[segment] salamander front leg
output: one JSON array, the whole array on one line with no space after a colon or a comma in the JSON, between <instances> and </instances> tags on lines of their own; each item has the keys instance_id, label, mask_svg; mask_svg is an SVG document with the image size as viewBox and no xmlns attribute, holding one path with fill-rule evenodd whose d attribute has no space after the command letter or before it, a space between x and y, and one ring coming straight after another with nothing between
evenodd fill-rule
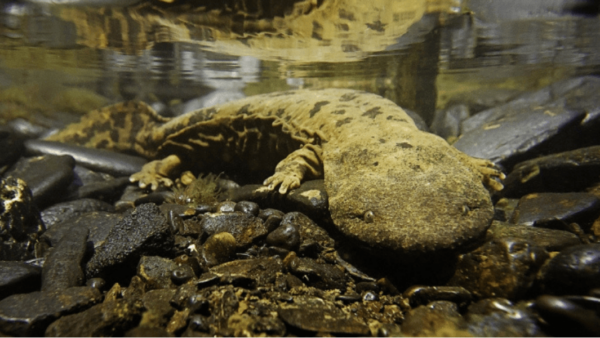
<instances>
[{"instance_id":1,"label":"salamander front leg","mask_svg":"<svg viewBox=\"0 0 600 338\"><path fill-rule=\"evenodd\" d=\"M305 177L313 177L315 178L323 176L322 151L321 147L317 145L307 144L290 154L276 166L274 175L266 179L263 184L272 190L279 186L279 192L284 195L288 190L298 188Z\"/></svg>"},{"instance_id":2,"label":"salamander front leg","mask_svg":"<svg viewBox=\"0 0 600 338\"><path fill-rule=\"evenodd\" d=\"M139 182L139 188L146 188L149 184L152 190L156 190L161 185L168 187L172 186L173 182L169 177L177 170L181 163L181 161L179 157L175 155L171 155L163 159L152 161L144 165L141 171L130 176L130 182Z\"/></svg>"}]
</instances>

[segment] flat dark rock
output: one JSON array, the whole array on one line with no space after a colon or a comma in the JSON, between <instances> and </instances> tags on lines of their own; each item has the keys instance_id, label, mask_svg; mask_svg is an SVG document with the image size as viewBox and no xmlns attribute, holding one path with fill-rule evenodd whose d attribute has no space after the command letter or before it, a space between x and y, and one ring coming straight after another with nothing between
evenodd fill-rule
<instances>
[{"instance_id":1,"label":"flat dark rock","mask_svg":"<svg viewBox=\"0 0 600 338\"><path fill-rule=\"evenodd\" d=\"M32 292L40 289L41 282L41 268L36 266L31 265L24 262L14 261L0 261L0 300L14 294Z\"/></svg>"},{"instance_id":2,"label":"flat dark rock","mask_svg":"<svg viewBox=\"0 0 600 338\"><path fill-rule=\"evenodd\" d=\"M219 277L224 282L229 282L225 279L232 279L232 283L236 279L244 279L254 281L255 286L262 286L274 282L278 272L281 272L283 268L283 264L280 258L274 257L266 257L262 258L256 258L232 261L214 267L210 269L210 273Z\"/></svg>"},{"instance_id":3,"label":"flat dark rock","mask_svg":"<svg viewBox=\"0 0 600 338\"><path fill-rule=\"evenodd\" d=\"M538 278L544 292L557 295L572 294L584 294L594 288L600 287L600 244L583 244L564 249L559 254L555 256L540 270Z\"/></svg>"},{"instance_id":4,"label":"flat dark rock","mask_svg":"<svg viewBox=\"0 0 600 338\"><path fill-rule=\"evenodd\" d=\"M479 301L470 305L467 313L465 317L469 325L469 332L476 337L489 337L494 336L501 337L528 337L545 336L540 325L536 314L529 309L523 306L515 306L509 300L501 298L487 298Z\"/></svg>"},{"instance_id":5,"label":"flat dark rock","mask_svg":"<svg viewBox=\"0 0 600 338\"><path fill-rule=\"evenodd\" d=\"M22 152L23 146L23 141L21 137L10 128L2 126L0 129L0 147L3 151L0 154L0 168L1 168L7 165L10 165L20 157Z\"/></svg>"},{"instance_id":6,"label":"flat dark rock","mask_svg":"<svg viewBox=\"0 0 600 338\"><path fill-rule=\"evenodd\" d=\"M411 310L406 314L406 318L402 325L402 334L413 337L420 336L444 336L450 333L455 336L468 336L467 323L458 311L457 305L448 301L435 301L426 305L419 306Z\"/></svg>"},{"instance_id":7,"label":"flat dark rock","mask_svg":"<svg viewBox=\"0 0 600 338\"><path fill-rule=\"evenodd\" d=\"M453 286L414 286L404 291L403 297L409 300L411 307L416 307L420 305L426 305L431 302L443 300L452 302L463 306L471 302L472 296L470 292L463 287Z\"/></svg>"},{"instance_id":8,"label":"flat dark rock","mask_svg":"<svg viewBox=\"0 0 600 338\"><path fill-rule=\"evenodd\" d=\"M591 125L597 124L598 114L588 117L587 112L595 111L598 104L597 94L600 89L600 77L583 77L557 82L534 93L526 94L505 104L479 113L464 121L462 125L462 135L453 146L471 156L488 159L509 169L516 163L533 158L541 153L571 150L579 147L593 145L598 137L589 136Z\"/></svg>"},{"instance_id":9,"label":"flat dark rock","mask_svg":"<svg viewBox=\"0 0 600 338\"><path fill-rule=\"evenodd\" d=\"M135 267L142 255L167 255L174 246L174 235L167 220L155 204L145 204L138 207L116 224L109 233L103 245L100 246L87 264L86 271L87 278L99 276L113 268Z\"/></svg>"},{"instance_id":10,"label":"flat dark rock","mask_svg":"<svg viewBox=\"0 0 600 338\"><path fill-rule=\"evenodd\" d=\"M44 206L56 201L58 196L63 196L66 189L73 180L73 168L75 163L72 157L68 156L64 156L44 155L39 157L29 158L23 158L17 162L12 170L8 172L5 176L11 176L23 179L31 190L34 201L38 206Z\"/></svg>"},{"instance_id":11,"label":"flat dark rock","mask_svg":"<svg viewBox=\"0 0 600 338\"><path fill-rule=\"evenodd\" d=\"M70 155L77 163L90 169L108 173L117 176L127 176L140 171L142 167L147 161L140 157L99 149L95 149L68 144L56 142L37 140L29 140L24 143L27 151L32 154Z\"/></svg>"},{"instance_id":12,"label":"flat dark rock","mask_svg":"<svg viewBox=\"0 0 600 338\"><path fill-rule=\"evenodd\" d=\"M86 246L89 230L84 227L71 227L69 231L59 240L56 246L52 248L45 261L42 272L42 291L55 291L82 285L84 281L84 273L82 267L82 261L86 250Z\"/></svg>"},{"instance_id":13,"label":"flat dark rock","mask_svg":"<svg viewBox=\"0 0 600 338\"><path fill-rule=\"evenodd\" d=\"M61 222L73 217L81 215L81 214L93 211L99 211L114 212L115 208L111 204L95 199L89 199L86 198L55 204L45 209L40 214L46 228L50 229L53 225Z\"/></svg>"},{"instance_id":14,"label":"flat dark rock","mask_svg":"<svg viewBox=\"0 0 600 338\"><path fill-rule=\"evenodd\" d=\"M593 222L600 212L600 199L593 195L586 193L542 193L538 194L532 194L522 197L510 221L512 223L532 226L552 228L564 228L564 225L572 222L576 222L582 225L588 225Z\"/></svg>"},{"instance_id":15,"label":"flat dark rock","mask_svg":"<svg viewBox=\"0 0 600 338\"><path fill-rule=\"evenodd\" d=\"M289 304L281 304L278 312L280 317L288 324L304 330L318 332L326 332L364 336L369 334L369 328L365 322L360 317L344 314L334 303L316 297L306 296L298 296L294 298L294 302Z\"/></svg>"},{"instance_id":16,"label":"flat dark rock","mask_svg":"<svg viewBox=\"0 0 600 338\"><path fill-rule=\"evenodd\" d=\"M6 334L21 336L41 336L48 325L61 316L82 310L100 301L103 297L98 290L94 288L84 287L75 287L49 292L42 292L38 291L26 294L19 294L11 296L0 301L0 331Z\"/></svg>"},{"instance_id":17,"label":"flat dark rock","mask_svg":"<svg viewBox=\"0 0 600 338\"><path fill-rule=\"evenodd\" d=\"M238 247L242 248L246 248L259 238L263 238L267 235L267 231L261 219L250 214L238 211L226 213L204 214L202 218L202 229L207 236L221 232L227 232L233 235L236 240Z\"/></svg>"},{"instance_id":18,"label":"flat dark rock","mask_svg":"<svg viewBox=\"0 0 600 338\"><path fill-rule=\"evenodd\" d=\"M538 270L549 255L541 248L519 239L507 238L500 238L491 241L471 252L460 256L457 265L454 276L450 279L447 285L454 286L460 286L470 291L476 298L501 297L511 299L519 298L525 295L533 285L535 276L534 272Z\"/></svg>"},{"instance_id":19,"label":"flat dark rock","mask_svg":"<svg viewBox=\"0 0 600 338\"><path fill-rule=\"evenodd\" d=\"M179 267L177 263L167 258L155 256L142 256L137 268L137 275L141 277L148 289L168 289L173 288L176 286L172 279L172 272ZM191 270L191 274L193 275L193 269L188 265L182 265L181 268L185 268Z\"/></svg>"},{"instance_id":20,"label":"flat dark rock","mask_svg":"<svg viewBox=\"0 0 600 338\"><path fill-rule=\"evenodd\" d=\"M51 246L56 246L59 240L73 228L77 227L89 229L89 234L88 241L93 248L97 248L103 244L111 230L117 223L123 219L123 215L102 211L98 211L96 212L89 212L78 215L56 224L42 234L41 238L49 242Z\"/></svg>"},{"instance_id":21,"label":"flat dark rock","mask_svg":"<svg viewBox=\"0 0 600 338\"><path fill-rule=\"evenodd\" d=\"M111 336L121 336L138 322L141 314L141 308L130 302L125 299L117 299L98 304L84 311L70 315L64 316L54 322L45 330L45 337L74 337Z\"/></svg>"},{"instance_id":22,"label":"flat dark rock","mask_svg":"<svg viewBox=\"0 0 600 338\"><path fill-rule=\"evenodd\" d=\"M508 197L520 197L528 193L551 192L565 192L580 191L599 181L598 173L600 170L600 146L593 146L565 152L553 154L522 162L516 165L504 181L504 189L501 194Z\"/></svg>"},{"instance_id":23,"label":"flat dark rock","mask_svg":"<svg viewBox=\"0 0 600 338\"><path fill-rule=\"evenodd\" d=\"M535 245L543 248L550 252L551 251L558 251L571 246L581 244L581 241L578 236L568 231L527 226L519 224L506 223L506 222L493 221L491 226L488 230L488 236L495 238L506 238L508 237L525 241L531 245Z\"/></svg>"}]
</instances>

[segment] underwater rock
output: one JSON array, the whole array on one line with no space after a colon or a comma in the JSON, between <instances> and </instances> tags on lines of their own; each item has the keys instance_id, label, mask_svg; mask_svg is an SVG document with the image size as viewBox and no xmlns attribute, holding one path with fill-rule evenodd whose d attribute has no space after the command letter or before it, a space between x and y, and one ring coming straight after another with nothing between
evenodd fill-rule
<instances>
[{"instance_id":1,"label":"underwater rock","mask_svg":"<svg viewBox=\"0 0 600 338\"><path fill-rule=\"evenodd\" d=\"M449 280L448 285L453 286L460 286L471 292L476 298L501 297L511 299L516 299L524 296L534 283L536 273L548 256L547 252L541 248L519 239L507 238L499 238L491 241L471 252L460 256L454 276Z\"/></svg>"},{"instance_id":2,"label":"underwater rock","mask_svg":"<svg viewBox=\"0 0 600 338\"><path fill-rule=\"evenodd\" d=\"M153 327L139 326L134 328L127 331L124 335L124 337L175 337L175 335L166 331L166 330L160 327Z\"/></svg>"},{"instance_id":3,"label":"underwater rock","mask_svg":"<svg viewBox=\"0 0 600 338\"><path fill-rule=\"evenodd\" d=\"M73 337L77 336L81 337L104 336L123 336L126 331L134 326L140 319L142 308L129 300L123 299L111 300L95 305L82 312L61 317L48 326L45 332L45 337L63 337L68 336Z\"/></svg>"},{"instance_id":4,"label":"underwater rock","mask_svg":"<svg viewBox=\"0 0 600 338\"><path fill-rule=\"evenodd\" d=\"M599 181L598 174L600 170L600 146L594 146L565 152L553 154L518 163L513 169L504 181L504 189L501 194L508 197L520 197L526 194L532 193L553 192L568 192L581 191Z\"/></svg>"},{"instance_id":5,"label":"underwater rock","mask_svg":"<svg viewBox=\"0 0 600 338\"><path fill-rule=\"evenodd\" d=\"M436 301L449 301L455 303L460 307L464 307L471 302L472 296L470 292L462 287L450 286L413 286L403 292L403 297L408 299L411 307L416 307L422 305L426 305L431 302Z\"/></svg>"},{"instance_id":6,"label":"underwater rock","mask_svg":"<svg viewBox=\"0 0 600 338\"><path fill-rule=\"evenodd\" d=\"M177 287L172 278L172 272L177 269L184 269L189 270L188 273L194 276L193 270L190 266L184 265L180 266L171 260L166 258L155 256L142 256L137 267L137 275L141 277L145 284L148 290L155 289L169 289Z\"/></svg>"},{"instance_id":7,"label":"underwater rock","mask_svg":"<svg viewBox=\"0 0 600 338\"><path fill-rule=\"evenodd\" d=\"M463 134L453 146L471 156L488 159L510 170L516 163L533 158L541 154L549 152L565 151L596 144L598 136L593 136L593 126L598 124L599 113L586 116L588 112L594 112L599 103L597 93L600 88L600 78L590 76L559 81L536 92L523 95L503 105L479 113L463 121L462 126Z\"/></svg>"},{"instance_id":8,"label":"underwater rock","mask_svg":"<svg viewBox=\"0 0 600 338\"><path fill-rule=\"evenodd\" d=\"M333 303L317 297L305 296L295 296L293 303L284 303L280 305L278 313L282 320L290 325L304 330L316 332L329 332L335 334L344 334L364 336L369 334L369 328L362 318L344 313Z\"/></svg>"},{"instance_id":9,"label":"underwater rock","mask_svg":"<svg viewBox=\"0 0 600 338\"><path fill-rule=\"evenodd\" d=\"M572 297L574 296L561 297L549 295L541 295L535 301L535 307L556 336L596 336L600 335L600 317L597 310L600 303L600 299L592 297Z\"/></svg>"},{"instance_id":10,"label":"underwater rock","mask_svg":"<svg viewBox=\"0 0 600 338\"><path fill-rule=\"evenodd\" d=\"M283 209L301 212L312 218L322 218L328 216L329 209L328 208L328 195L324 185L324 180L312 180L302 183L300 187L289 192L285 197L285 206Z\"/></svg>"},{"instance_id":11,"label":"underwater rock","mask_svg":"<svg viewBox=\"0 0 600 338\"><path fill-rule=\"evenodd\" d=\"M85 227L71 227L67 233L61 238L46 257L42 272L42 291L55 291L82 285L84 281L84 272L82 268L83 258L86 251L86 246L89 230Z\"/></svg>"},{"instance_id":12,"label":"underwater rock","mask_svg":"<svg viewBox=\"0 0 600 338\"><path fill-rule=\"evenodd\" d=\"M101 278L97 277L93 278L91 278L86 281L86 286L97 289L100 291L106 291L106 287L107 285L105 280Z\"/></svg>"},{"instance_id":13,"label":"underwater rock","mask_svg":"<svg viewBox=\"0 0 600 338\"><path fill-rule=\"evenodd\" d=\"M130 183L128 177L119 177L115 178L108 174L99 174L79 166L75 166L75 180L69 188L67 199L70 200L74 200L82 198L94 198L104 200L112 200L121 195L123 188Z\"/></svg>"},{"instance_id":14,"label":"underwater rock","mask_svg":"<svg viewBox=\"0 0 600 338\"><path fill-rule=\"evenodd\" d=\"M38 291L26 294L18 294L10 296L0 301L0 331L6 334L21 336L41 336L48 325L61 316L82 310L98 302L102 299L102 295L97 289L86 287L74 287L65 289L48 292L44 292Z\"/></svg>"},{"instance_id":15,"label":"underwater rock","mask_svg":"<svg viewBox=\"0 0 600 338\"><path fill-rule=\"evenodd\" d=\"M520 224L530 226L564 229L567 224L575 222L585 228L589 228L592 222L597 218L600 213L600 199L593 195L586 193L541 193L527 195L521 198L517 207L510 221L515 224Z\"/></svg>"},{"instance_id":16,"label":"underwater rock","mask_svg":"<svg viewBox=\"0 0 600 338\"><path fill-rule=\"evenodd\" d=\"M236 203L232 201L224 201L217 204L215 212L218 213L230 213L234 212L236 207L237 203Z\"/></svg>"},{"instance_id":17,"label":"underwater rock","mask_svg":"<svg viewBox=\"0 0 600 338\"><path fill-rule=\"evenodd\" d=\"M170 304L170 300L175 294L176 290L170 289L157 289L145 292L142 298L142 301L145 312L139 325L141 327L165 327L176 310Z\"/></svg>"},{"instance_id":18,"label":"underwater rock","mask_svg":"<svg viewBox=\"0 0 600 338\"><path fill-rule=\"evenodd\" d=\"M25 142L26 149L30 154L39 155L67 155L73 158L76 163L95 171L107 173L116 176L128 176L140 171L143 165L147 162L145 158L100 149L96 149L68 144L56 142L37 140L29 140Z\"/></svg>"},{"instance_id":19,"label":"underwater rock","mask_svg":"<svg viewBox=\"0 0 600 338\"><path fill-rule=\"evenodd\" d=\"M504 238L510 238L517 239L525 242L532 246L539 246L549 252L552 251L558 251L574 245L582 244L580 239L574 234L567 231L534 227L497 221L493 221L491 226L488 230L488 237L497 239Z\"/></svg>"},{"instance_id":20,"label":"underwater rock","mask_svg":"<svg viewBox=\"0 0 600 338\"><path fill-rule=\"evenodd\" d=\"M88 242L90 243L93 248L97 248L103 244L111 230L117 223L123 219L123 215L102 211L95 212L91 212L83 213L56 224L42 234L41 239L46 241L53 247L57 246L61 238L70 232L72 228L85 228L89 230Z\"/></svg>"},{"instance_id":21,"label":"underwater rock","mask_svg":"<svg viewBox=\"0 0 600 338\"><path fill-rule=\"evenodd\" d=\"M263 207L268 206L272 208L278 208L282 210L293 211L298 211L306 214L311 217L320 218L328 215L328 195L325 189L323 179L305 181L297 188L284 195L280 194L273 190L264 189L264 186L255 184L247 185L232 190L231 197L232 201L243 201L245 200L254 202Z\"/></svg>"},{"instance_id":22,"label":"underwater rock","mask_svg":"<svg viewBox=\"0 0 600 338\"><path fill-rule=\"evenodd\" d=\"M209 236L216 233L227 232L233 235L236 240L238 248L242 250L248 247L254 242L268 235L263 223L262 219L258 218L246 213L234 211L232 206L231 212L225 213L209 213L202 215L202 228L205 236Z\"/></svg>"},{"instance_id":23,"label":"underwater rock","mask_svg":"<svg viewBox=\"0 0 600 338\"><path fill-rule=\"evenodd\" d=\"M253 202L245 201L241 201L235 204L234 211L238 211L242 212L247 213L256 217L259 213L260 209L258 204Z\"/></svg>"},{"instance_id":24,"label":"underwater rock","mask_svg":"<svg viewBox=\"0 0 600 338\"><path fill-rule=\"evenodd\" d=\"M0 238L5 241L9 240L16 241L34 240L46 229L41 221L39 212L33 202L31 193L25 181L18 178L10 177L0 181Z\"/></svg>"},{"instance_id":25,"label":"underwater rock","mask_svg":"<svg viewBox=\"0 0 600 338\"><path fill-rule=\"evenodd\" d=\"M99 211L114 212L115 208L111 205L102 201L94 199L84 198L61 203L57 203L45 209L41 213L41 218L47 229L51 229L53 225L61 222L73 217L81 215L81 214L93 211Z\"/></svg>"},{"instance_id":26,"label":"underwater rock","mask_svg":"<svg viewBox=\"0 0 600 338\"><path fill-rule=\"evenodd\" d=\"M212 267L232 260L235 256L237 242L233 235L227 232L220 232L212 235L206 240L202 246L201 256L207 267Z\"/></svg>"},{"instance_id":27,"label":"underwater rock","mask_svg":"<svg viewBox=\"0 0 600 338\"><path fill-rule=\"evenodd\" d=\"M277 318L271 317L265 317L251 316L246 314L238 315L240 314L235 314L229 317L227 326L234 336L240 336L248 333L251 336L262 336L267 334L270 336L276 336L283 337L286 332L286 327L284 322Z\"/></svg>"},{"instance_id":28,"label":"underwater rock","mask_svg":"<svg viewBox=\"0 0 600 338\"><path fill-rule=\"evenodd\" d=\"M507 222L511 219L518 204L519 199L506 198L500 198L496 203L494 207L494 220L503 222Z\"/></svg>"},{"instance_id":29,"label":"underwater rock","mask_svg":"<svg viewBox=\"0 0 600 338\"><path fill-rule=\"evenodd\" d=\"M404 321L401 326L402 334L409 336L469 336L466 320L459 314L457 305L448 301L436 301L428 304L419 306L411 310L407 313Z\"/></svg>"},{"instance_id":30,"label":"underwater rock","mask_svg":"<svg viewBox=\"0 0 600 338\"><path fill-rule=\"evenodd\" d=\"M278 247L292 251L296 251L300 245L300 234L297 226L291 223L287 222L270 232L266 239L266 243L270 245Z\"/></svg>"},{"instance_id":31,"label":"underwater rock","mask_svg":"<svg viewBox=\"0 0 600 338\"><path fill-rule=\"evenodd\" d=\"M68 156L46 155L32 158L21 158L15 165L12 170L7 173L5 177L10 176L17 177L25 181L30 189L35 203L39 208L58 201L58 196L65 196L66 188L70 185L74 178L73 169L75 163L72 157Z\"/></svg>"},{"instance_id":32,"label":"underwater rock","mask_svg":"<svg viewBox=\"0 0 600 338\"><path fill-rule=\"evenodd\" d=\"M0 261L0 300L5 298L14 294L27 293L39 290L41 285L41 278L42 268L22 262L14 261Z\"/></svg>"},{"instance_id":33,"label":"underwater rock","mask_svg":"<svg viewBox=\"0 0 600 338\"><path fill-rule=\"evenodd\" d=\"M256 216L262 219L265 223L267 219L272 216L276 216L280 218L282 218L283 217L285 213L279 210L271 208L267 208L263 209L260 209L258 215Z\"/></svg>"},{"instance_id":34,"label":"underwater rock","mask_svg":"<svg viewBox=\"0 0 600 338\"><path fill-rule=\"evenodd\" d=\"M101 276L110 270L111 276L116 277L118 269L133 270L142 255L168 255L174 247L174 236L172 230L167 221L156 205L152 204L145 204L138 207L116 224L109 233L105 241L96 251L87 264L86 271L87 278Z\"/></svg>"},{"instance_id":35,"label":"underwater rock","mask_svg":"<svg viewBox=\"0 0 600 338\"><path fill-rule=\"evenodd\" d=\"M508 300L503 298L487 298L470 305L465 317L468 323L468 329L471 334L477 337L514 337L519 336L526 337L545 336L540 327L536 315L522 303L514 305Z\"/></svg>"},{"instance_id":36,"label":"underwater rock","mask_svg":"<svg viewBox=\"0 0 600 338\"><path fill-rule=\"evenodd\" d=\"M2 149L2 152L0 152L0 172L3 172L3 167L12 165L22 155L23 143L22 138L9 128L4 127L0 125L0 149Z\"/></svg>"},{"instance_id":37,"label":"underwater rock","mask_svg":"<svg viewBox=\"0 0 600 338\"><path fill-rule=\"evenodd\" d=\"M234 261L225 263L214 267L210 269L210 274L217 276L222 284L244 284L249 288L264 286L275 281L277 273L281 272L283 268L283 264L282 260L276 257L263 257L261 258L254 258Z\"/></svg>"},{"instance_id":38,"label":"underwater rock","mask_svg":"<svg viewBox=\"0 0 600 338\"><path fill-rule=\"evenodd\" d=\"M322 248L334 248L335 241L329 236L328 232L318 225L311 219L307 216L299 212L291 212L284 215L280 223L280 227L285 226L289 224L297 228L299 232L301 241L301 246L307 242L310 241L318 243Z\"/></svg>"},{"instance_id":39,"label":"underwater rock","mask_svg":"<svg viewBox=\"0 0 600 338\"><path fill-rule=\"evenodd\" d=\"M284 259L284 263L288 271L295 275L307 284L324 290L329 289L338 289L343 290L346 285L347 279L343 269L335 265L323 263L319 263L310 258L304 258L298 257L292 252Z\"/></svg>"},{"instance_id":40,"label":"underwater rock","mask_svg":"<svg viewBox=\"0 0 600 338\"><path fill-rule=\"evenodd\" d=\"M435 113L434 118L430 127L431 132L447 140L458 137L460 134L461 122L470 116L468 105L458 104L443 110L437 110Z\"/></svg>"},{"instance_id":41,"label":"underwater rock","mask_svg":"<svg viewBox=\"0 0 600 338\"><path fill-rule=\"evenodd\" d=\"M600 244L583 244L566 248L547 262L538 273L538 281L543 292L556 295L572 294L570 295L584 294L594 288L600 287Z\"/></svg>"}]
</instances>

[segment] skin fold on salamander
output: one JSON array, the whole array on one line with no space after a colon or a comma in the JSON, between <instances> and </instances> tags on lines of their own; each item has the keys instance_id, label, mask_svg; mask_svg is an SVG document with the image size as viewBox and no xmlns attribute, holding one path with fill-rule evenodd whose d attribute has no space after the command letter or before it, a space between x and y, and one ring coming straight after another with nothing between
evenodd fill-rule
<instances>
[{"instance_id":1,"label":"skin fold on salamander","mask_svg":"<svg viewBox=\"0 0 600 338\"><path fill-rule=\"evenodd\" d=\"M346 89L322 89L279 92L255 96L191 112L172 119L161 117L146 104L139 102L121 103L91 112L80 121L51 136L48 140L138 154L152 160L129 179L143 187L171 186L174 174L189 169L197 174L210 171L234 171L265 178L264 185L283 194L300 186L303 179L324 178L332 220L343 234L367 246L402 252L429 251L451 249L468 243L486 231L494 213L488 190L502 190L502 185L497 180L505 177L490 161L473 158L457 150L440 137L419 130L409 116L393 102L374 94Z\"/></svg>"}]
</instances>

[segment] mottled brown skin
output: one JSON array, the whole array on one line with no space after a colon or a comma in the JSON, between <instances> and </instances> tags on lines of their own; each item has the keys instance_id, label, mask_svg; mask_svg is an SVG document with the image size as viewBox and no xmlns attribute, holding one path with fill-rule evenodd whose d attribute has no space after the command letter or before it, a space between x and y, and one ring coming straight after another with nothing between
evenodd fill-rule
<instances>
[{"instance_id":1,"label":"mottled brown skin","mask_svg":"<svg viewBox=\"0 0 600 338\"><path fill-rule=\"evenodd\" d=\"M220 169L235 169L241 162L249 172L276 172L263 182L270 190L278 186L280 194L297 187L303 179L324 177L332 219L339 230L348 237L373 248L401 252L430 252L456 248L470 242L484 234L494 213L489 194L484 186L499 191L503 186L494 179L505 177L488 161L470 157L452 147L440 137L418 130L408 115L391 101L370 93L341 89L327 89L280 92L256 96L192 112L167 121L142 103L119 104L90 113L78 124L70 126L49 139L58 141L136 153L156 160L148 163L140 173L132 175L131 180L138 181L141 187L173 184L169 178L172 172L191 169L201 171Z\"/></svg>"}]
</instances>

